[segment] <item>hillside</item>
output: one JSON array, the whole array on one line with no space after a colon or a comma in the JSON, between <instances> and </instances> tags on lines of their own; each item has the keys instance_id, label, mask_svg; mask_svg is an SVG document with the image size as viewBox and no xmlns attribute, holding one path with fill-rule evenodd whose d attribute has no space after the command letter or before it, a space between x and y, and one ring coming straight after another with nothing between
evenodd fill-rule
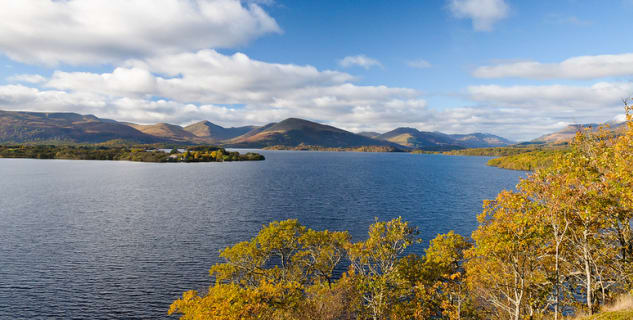
<instances>
[{"instance_id":1,"label":"hillside","mask_svg":"<svg viewBox=\"0 0 633 320\"><path fill-rule=\"evenodd\" d=\"M408 128L402 127L377 136L376 139L384 140L399 144L413 148L433 151L461 149L466 148L476 148L504 146L512 144L513 142L501 137L490 134L479 133L467 134L446 134L439 132L430 132L420 131L414 128Z\"/></svg>"},{"instance_id":2,"label":"hillside","mask_svg":"<svg viewBox=\"0 0 633 320\"><path fill-rule=\"evenodd\" d=\"M361 135L370 138L375 138L380 135L381 135L380 133L371 131L366 131L362 132L359 132L356 134Z\"/></svg>"},{"instance_id":3,"label":"hillside","mask_svg":"<svg viewBox=\"0 0 633 320\"><path fill-rule=\"evenodd\" d=\"M198 140L201 142L204 140L197 137L190 132L184 130L181 126L164 123L160 123L152 125L143 125L131 123L125 123L130 126L148 135L155 136L155 137L169 140L174 141L194 141Z\"/></svg>"},{"instance_id":4,"label":"hillside","mask_svg":"<svg viewBox=\"0 0 633 320\"><path fill-rule=\"evenodd\" d=\"M0 111L0 142L17 142L56 141L90 143L97 143L115 139L121 139L143 143L161 142L163 139L146 134L127 125L111 120L101 119L91 115L82 115L74 113L47 113Z\"/></svg>"},{"instance_id":5,"label":"hillside","mask_svg":"<svg viewBox=\"0 0 633 320\"><path fill-rule=\"evenodd\" d=\"M512 141L495 135L483 133L473 133L471 134L450 134L449 136L458 142L458 144L464 147L469 148L499 147L510 145L516 143Z\"/></svg>"},{"instance_id":6,"label":"hillside","mask_svg":"<svg viewBox=\"0 0 633 320\"><path fill-rule=\"evenodd\" d=\"M185 131L189 132L198 137L210 139L214 141L219 141L232 139L245 134L250 131L257 128L256 126L249 126L237 127L225 128L205 120L206 121L201 121L191 125L184 127Z\"/></svg>"},{"instance_id":7,"label":"hillside","mask_svg":"<svg viewBox=\"0 0 633 320\"><path fill-rule=\"evenodd\" d=\"M402 127L377 136L376 139L388 141L416 149L433 150L441 150L458 149L463 147L456 144L454 139L447 135L442 133L430 132L423 132L413 128L406 128Z\"/></svg>"},{"instance_id":8,"label":"hillside","mask_svg":"<svg viewBox=\"0 0 633 320\"><path fill-rule=\"evenodd\" d=\"M612 123L598 124L594 123L590 124L573 124L566 127L556 132L552 133L546 134L531 141L536 143L557 144L567 143L571 141L578 131L589 130L593 132L597 132L601 126L609 125L608 126L609 131L614 131L618 133L625 129L624 122L620 123Z\"/></svg>"},{"instance_id":9,"label":"hillside","mask_svg":"<svg viewBox=\"0 0 633 320\"><path fill-rule=\"evenodd\" d=\"M283 121L252 130L244 135L228 141L226 145L238 147L263 147L280 145L293 147L301 145L308 145L324 147L340 147L344 148L366 146L383 146L392 144L385 141L381 141L369 138L330 126L295 118L290 118Z\"/></svg>"}]
</instances>

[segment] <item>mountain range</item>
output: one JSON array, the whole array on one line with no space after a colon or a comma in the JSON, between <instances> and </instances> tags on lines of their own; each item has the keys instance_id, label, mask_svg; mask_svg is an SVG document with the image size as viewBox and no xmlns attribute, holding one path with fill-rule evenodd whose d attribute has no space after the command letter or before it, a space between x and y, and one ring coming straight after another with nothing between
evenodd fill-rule
<instances>
[{"instance_id":1,"label":"mountain range","mask_svg":"<svg viewBox=\"0 0 633 320\"><path fill-rule=\"evenodd\" d=\"M577 132L587 130L594 132L598 132L599 128L608 125L605 129L619 133L623 132L626 127L625 122L616 123L612 122L606 122L608 123L600 124L595 123L589 124L573 124L569 125L562 129L558 131L544 135L531 141L535 143L554 144L560 144L567 143L573 139Z\"/></svg>"},{"instance_id":2,"label":"mountain range","mask_svg":"<svg viewBox=\"0 0 633 320\"><path fill-rule=\"evenodd\" d=\"M104 119L91 115L82 115L74 113L49 113L0 111L0 143L49 142L99 143L117 139L140 143L220 144L229 147L238 147L259 148L273 146L295 147L301 145L341 148L350 148L366 146L388 146L400 149L449 150L454 149L502 146L514 143L502 137L484 133L462 134L446 134L439 132L426 132L411 128L398 128L382 134L375 132L365 132L358 134L331 126L296 118L291 118L261 126L249 126L225 128L208 121L201 121L184 127L177 125L165 123L146 125Z\"/></svg>"}]
</instances>

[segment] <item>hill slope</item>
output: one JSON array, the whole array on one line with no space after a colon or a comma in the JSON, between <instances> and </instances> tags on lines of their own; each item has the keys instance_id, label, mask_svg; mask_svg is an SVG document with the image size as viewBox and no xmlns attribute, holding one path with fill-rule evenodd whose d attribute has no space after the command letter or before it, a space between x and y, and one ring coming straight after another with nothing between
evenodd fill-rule
<instances>
[{"instance_id":1,"label":"hill slope","mask_svg":"<svg viewBox=\"0 0 633 320\"><path fill-rule=\"evenodd\" d=\"M206 121L201 121L191 125L184 127L184 130L189 132L198 137L211 139L215 141L219 141L232 139L245 134L250 131L258 127L252 126L237 127L225 128L205 120Z\"/></svg>"},{"instance_id":2,"label":"hill slope","mask_svg":"<svg viewBox=\"0 0 633 320\"><path fill-rule=\"evenodd\" d=\"M513 142L501 137L490 134L479 133L467 134L446 134L439 132L430 132L420 131L414 128L401 127L383 134L376 137L376 139L384 140L418 149L431 150L435 151L440 150L451 150L465 148L472 148L493 147L504 146L512 144Z\"/></svg>"},{"instance_id":3,"label":"hill slope","mask_svg":"<svg viewBox=\"0 0 633 320\"><path fill-rule=\"evenodd\" d=\"M423 132L413 128L409 128L401 127L380 135L376 137L376 139L388 141L409 147L418 149L433 150L444 150L460 148L451 137L443 133L431 132Z\"/></svg>"},{"instance_id":4,"label":"hill slope","mask_svg":"<svg viewBox=\"0 0 633 320\"><path fill-rule=\"evenodd\" d=\"M356 134L330 126L295 118L290 118L278 123L272 123L260 128L257 128L239 137L227 141L227 145L241 147L263 147L279 145L294 147L302 144L325 147L344 147L377 146L383 146L394 145L385 141L380 141Z\"/></svg>"},{"instance_id":5,"label":"hill slope","mask_svg":"<svg viewBox=\"0 0 633 320\"><path fill-rule=\"evenodd\" d=\"M148 135L154 136L160 138L175 141L195 141L197 137L190 132L184 130L181 126L164 123L160 123L152 125L143 125L131 123L126 123L131 127Z\"/></svg>"},{"instance_id":6,"label":"hill slope","mask_svg":"<svg viewBox=\"0 0 633 320\"><path fill-rule=\"evenodd\" d=\"M366 131L362 132L359 132L356 134L371 138L375 138L381 135L381 133L370 131Z\"/></svg>"},{"instance_id":7,"label":"hill slope","mask_svg":"<svg viewBox=\"0 0 633 320\"><path fill-rule=\"evenodd\" d=\"M597 132L599 128L606 124L573 124L566 127L556 132L544 135L531 141L533 142L551 144L558 144L570 142L574 137L578 131L589 130L593 132ZM623 121L622 123L609 123L609 130L617 132L620 132L626 128Z\"/></svg>"},{"instance_id":8,"label":"hill slope","mask_svg":"<svg viewBox=\"0 0 633 320\"><path fill-rule=\"evenodd\" d=\"M513 144L516 143L512 141L499 136L494 135L485 133L474 133L470 134L450 134L449 136L457 141L459 145L461 145L467 148L499 147Z\"/></svg>"},{"instance_id":9,"label":"hill slope","mask_svg":"<svg viewBox=\"0 0 633 320\"><path fill-rule=\"evenodd\" d=\"M103 142L114 139L121 139L143 143L150 143L162 141L162 139L139 131L125 124L110 120L98 118L92 115L82 115L74 113L48 113L26 112L0 111L0 142L25 142L48 141L54 140L59 141L93 143Z\"/></svg>"}]
</instances>

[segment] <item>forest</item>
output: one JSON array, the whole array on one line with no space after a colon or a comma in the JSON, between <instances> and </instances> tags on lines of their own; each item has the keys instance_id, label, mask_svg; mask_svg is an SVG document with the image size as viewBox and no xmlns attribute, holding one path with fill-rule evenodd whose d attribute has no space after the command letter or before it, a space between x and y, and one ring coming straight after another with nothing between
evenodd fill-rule
<instances>
[{"instance_id":1,"label":"forest","mask_svg":"<svg viewBox=\"0 0 633 320\"><path fill-rule=\"evenodd\" d=\"M120 160L144 162L212 162L265 160L264 156L256 153L251 153L241 154L238 152L230 152L223 148L211 146L193 146L187 147L182 153L176 147L170 152L166 152L146 146L138 146L134 147L124 146L92 145L0 145L0 158L22 158L45 159L90 160Z\"/></svg>"},{"instance_id":2,"label":"forest","mask_svg":"<svg viewBox=\"0 0 633 320\"><path fill-rule=\"evenodd\" d=\"M184 319L514 319L633 319L633 302L629 299L620 309L608 308L633 293L633 168L633 108L626 104L628 132L618 137L603 132L596 135L579 132L567 151L553 153L549 165L537 167L512 190L499 193L495 199L484 201L477 229L468 237L451 232L437 235L423 253L415 254L408 251L420 241L418 230L401 218L376 222L370 226L366 240L353 242L348 232L309 229L293 219L266 224L255 237L222 250L220 255L225 261L210 267L212 283L206 292L187 291L172 304L168 312ZM341 275L334 271L344 269Z\"/></svg>"},{"instance_id":3,"label":"forest","mask_svg":"<svg viewBox=\"0 0 633 320\"><path fill-rule=\"evenodd\" d=\"M568 151L565 149L561 150L538 150L510 155L491 159L486 163L490 166L513 170L533 171L537 169L546 167L552 165L553 161L559 154Z\"/></svg>"}]
</instances>

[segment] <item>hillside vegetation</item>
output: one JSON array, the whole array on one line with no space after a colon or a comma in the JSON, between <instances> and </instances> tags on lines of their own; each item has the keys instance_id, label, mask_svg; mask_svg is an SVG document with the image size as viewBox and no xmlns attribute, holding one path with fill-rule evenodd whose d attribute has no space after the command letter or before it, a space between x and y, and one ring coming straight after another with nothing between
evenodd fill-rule
<instances>
[{"instance_id":1,"label":"hillside vegetation","mask_svg":"<svg viewBox=\"0 0 633 320\"><path fill-rule=\"evenodd\" d=\"M620 297L614 304L604 307L601 312L595 315L591 316L582 316L575 319L578 320L628 320L633 319L633 294Z\"/></svg>"},{"instance_id":2,"label":"hillside vegetation","mask_svg":"<svg viewBox=\"0 0 633 320\"><path fill-rule=\"evenodd\" d=\"M566 150L538 150L536 151L532 151L490 159L487 164L491 166L513 170L531 171L549 166L553 163L555 157Z\"/></svg>"},{"instance_id":3,"label":"hillside vegetation","mask_svg":"<svg viewBox=\"0 0 633 320\"><path fill-rule=\"evenodd\" d=\"M310 230L294 219L266 224L254 238L223 249L220 254L224 261L211 267L212 284L203 292L187 291L171 305L168 313L181 315L181 319L370 319L374 320L437 319L561 319L565 316L585 314L591 319L629 319L630 310L599 310L633 290L633 136L632 108L626 105L628 131L623 136L577 134L566 152L555 152L548 166L539 167L519 183L515 191L501 191L494 200L484 201L483 211L478 217L479 226L468 239L452 232L437 235L422 255L407 250L420 241L418 230L400 218L372 223L365 240L353 241L346 231ZM345 270L341 276L336 275L335 270Z\"/></svg>"}]
</instances>

